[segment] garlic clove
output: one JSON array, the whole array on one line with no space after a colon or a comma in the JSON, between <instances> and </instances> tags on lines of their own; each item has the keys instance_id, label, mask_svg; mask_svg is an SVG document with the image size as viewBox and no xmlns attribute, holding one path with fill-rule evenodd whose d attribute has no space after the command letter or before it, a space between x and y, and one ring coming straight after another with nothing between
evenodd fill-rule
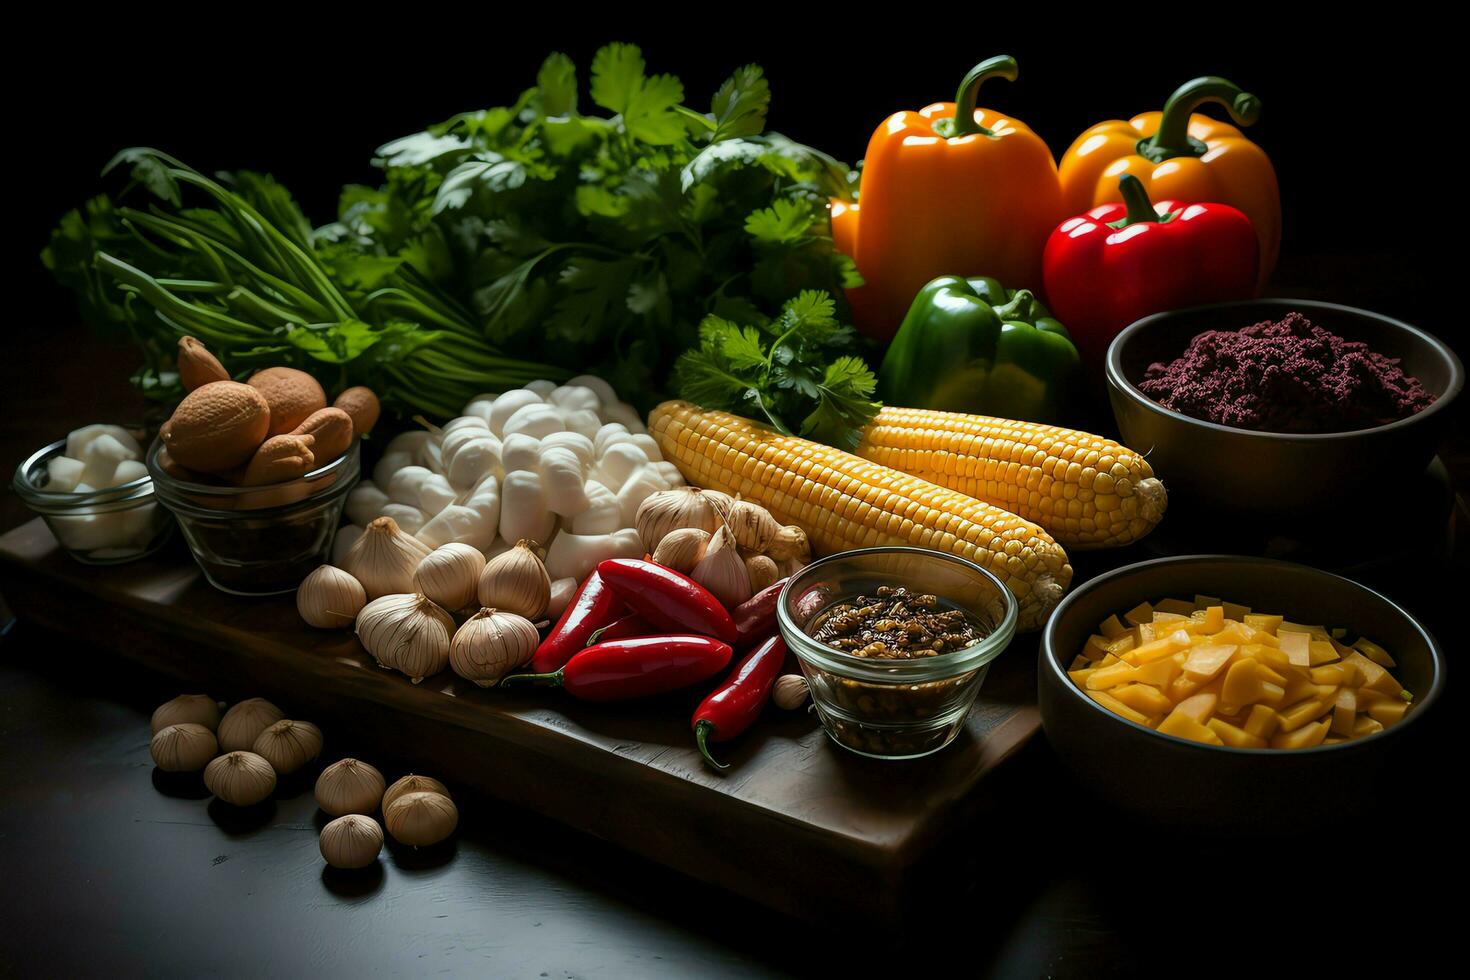
<instances>
[{"instance_id":1,"label":"garlic clove","mask_svg":"<svg viewBox=\"0 0 1470 980\"><path fill-rule=\"evenodd\" d=\"M369 602L357 617L356 632L365 649L384 667L400 670L418 684L425 677L442 671L448 664L450 640L455 628L452 617L423 594L393 594Z\"/></svg>"},{"instance_id":2,"label":"garlic clove","mask_svg":"<svg viewBox=\"0 0 1470 980\"><path fill-rule=\"evenodd\" d=\"M712 534L721 527L733 504L732 499L724 493L685 486L656 492L644 499L636 511L634 523L648 551L654 551L666 533L679 528L699 528Z\"/></svg>"},{"instance_id":3,"label":"garlic clove","mask_svg":"<svg viewBox=\"0 0 1470 980\"><path fill-rule=\"evenodd\" d=\"M787 710L793 710L805 703L809 695L808 683L804 676L795 674L789 674L778 677L774 685L772 696L773 702L780 708Z\"/></svg>"},{"instance_id":4,"label":"garlic clove","mask_svg":"<svg viewBox=\"0 0 1470 980\"><path fill-rule=\"evenodd\" d=\"M512 670L530 661L540 641L539 632L530 620L519 615L492 608L483 608L458 628L451 645L450 664L456 674L482 687L491 687Z\"/></svg>"},{"instance_id":5,"label":"garlic clove","mask_svg":"<svg viewBox=\"0 0 1470 980\"><path fill-rule=\"evenodd\" d=\"M741 559L729 528L722 526L713 536L699 561L690 572L690 577L705 587L728 609L732 609L752 596L752 587L745 564Z\"/></svg>"},{"instance_id":6,"label":"garlic clove","mask_svg":"<svg viewBox=\"0 0 1470 980\"><path fill-rule=\"evenodd\" d=\"M322 735L320 729L312 723L292 720L281 720L268 727L257 739L251 749L254 753L267 761L279 775L286 775L299 769L318 756L322 746Z\"/></svg>"},{"instance_id":7,"label":"garlic clove","mask_svg":"<svg viewBox=\"0 0 1470 980\"><path fill-rule=\"evenodd\" d=\"M167 772L192 772L204 768L217 753L218 745L215 735L205 725L190 723L179 723L164 727L152 736L149 752L158 768Z\"/></svg>"},{"instance_id":8,"label":"garlic clove","mask_svg":"<svg viewBox=\"0 0 1470 980\"><path fill-rule=\"evenodd\" d=\"M404 533L393 518L385 516L373 520L346 556L343 570L361 583L368 599L376 599L389 594L412 592L412 576L420 561L430 552L430 548L408 533Z\"/></svg>"},{"instance_id":9,"label":"garlic clove","mask_svg":"<svg viewBox=\"0 0 1470 980\"><path fill-rule=\"evenodd\" d=\"M765 554L779 563L789 559L798 559L803 565L811 562L812 555L808 538L804 530L796 526L784 526L777 531L764 550Z\"/></svg>"},{"instance_id":10,"label":"garlic clove","mask_svg":"<svg viewBox=\"0 0 1470 980\"><path fill-rule=\"evenodd\" d=\"M664 536L652 554L652 560L656 563L686 574L691 571L703 556L712 536L709 532L699 528L675 528Z\"/></svg>"},{"instance_id":11,"label":"garlic clove","mask_svg":"<svg viewBox=\"0 0 1470 980\"><path fill-rule=\"evenodd\" d=\"M367 601L365 591L357 579L341 569L330 565L322 565L309 574L298 587L296 597L298 611L304 621L313 627L338 629L350 627Z\"/></svg>"},{"instance_id":12,"label":"garlic clove","mask_svg":"<svg viewBox=\"0 0 1470 980\"><path fill-rule=\"evenodd\" d=\"M252 698L240 702L229 708L220 720L217 732L220 749L225 752L248 751L262 732L270 726L284 717L284 713L276 706L261 698Z\"/></svg>"},{"instance_id":13,"label":"garlic clove","mask_svg":"<svg viewBox=\"0 0 1470 980\"><path fill-rule=\"evenodd\" d=\"M431 777L410 773L395 781L384 793L381 806L385 810L400 797L408 793L417 792L432 792L450 798L449 792L443 783Z\"/></svg>"},{"instance_id":14,"label":"garlic clove","mask_svg":"<svg viewBox=\"0 0 1470 980\"><path fill-rule=\"evenodd\" d=\"M369 764L352 758L345 758L326 767L319 776L314 786L314 796L320 808L331 816L340 817L349 814L371 814L379 807L385 791L385 781L380 771Z\"/></svg>"},{"instance_id":15,"label":"garlic clove","mask_svg":"<svg viewBox=\"0 0 1470 980\"><path fill-rule=\"evenodd\" d=\"M356 814L348 814L331 821L323 828L319 840L319 850L328 865L342 869L362 869L378 861L384 841L382 829L377 822L370 817Z\"/></svg>"},{"instance_id":16,"label":"garlic clove","mask_svg":"<svg viewBox=\"0 0 1470 980\"><path fill-rule=\"evenodd\" d=\"M203 694L181 695L161 705L155 710L150 720L151 730L154 734L169 726L187 723L201 725L212 731L216 730L220 722L220 712L218 704L213 698Z\"/></svg>"},{"instance_id":17,"label":"garlic clove","mask_svg":"<svg viewBox=\"0 0 1470 980\"><path fill-rule=\"evenodd\" d=\"M512 549L488 561L479 579L478 597L481 605L514 613L534 622L544 615L550 600L551 580L545 565L533 548L534 542L522 539Z\"/></svg>"},{"instance_id":18,"label":"garlic clove","mask_svg":"<svg viewBox=\"0 0 1470 980\"><path fill-rule=\"evenodd\" d=\"M772 518L768 510L764 507L749 501L740 500L734 503L730 510L728 517L729 524L739 547L757 552L764 552L772 540L781 529L781 525Z\"/></svg>"},{"instance_id":19,"label":"garlic clove","mask_svg":"<svg viewBox=\"0 0 1470 980\"><path fill-rule=\"evenodd\" d=\"M346 512L348 519L354 524L364 526L382 514L382 508L391 501L388 495L370 480L361 483L348 494Z\"/></svg>"},{"instance_id":20,"label":"garlic clove","mask_svg":"<svg viewBox=\"0 0 1470 980\"><path fill-rule=\"evenodd\" d=\"M429 846L444 840L452 834L458 822L458 809L447 796L431 792L411 792L399 797L385 809L385 823L389 833L400 843L412 846Z\"/></svg>"},{"instance_id":21,"label":"garlic clove","mask_svg":"<svg viewBox=\"0 0 1470 980\"><path fill-rule=\"evenodd\" d=\"M757 593L778 581L781 576L775 561L764 555L753 555L744 560L745 567L749 578L752 594Z\"/></svg>"},{"instance_id":22,"label":"garlic clove","mask_svg":"<svg viewBox=\"0 0 1470 980\"><path fill-rule=\"evenodd\" d=\"M445 610L460 610L475 600L480 577L486 563L483 554L476 548L464 543L453 542L443 545L424 557L415 570L412 579L414 591L424 595Z\"/></svg>"},{"instance_id":23,"label":"garlic clove","mask_svg":"<svg viewBox=\"0 0 1470 980\"><path fill-rule=\"evenodd\" d=\"M588 374L584 374L573 378L566 383L566 387L581 387L592 390L598 397L600 404L598 410L602 407L618 404L618 398L613 388L607 381L600 377Z\"/></svg>"},{"instance_id":24,"label":"garlic clove","mask_svg":"<svg viewBox=\"0 0 1470 980\"><path fill-rule=\"evenodd\" d=\"M491 409L488 420L490 430L504 440L506 423L519 411L524 407L543 403L542 397L535 392L524 389L517 389L503 393L497 398Z\"/></svg>"},{"instance_id":25,"label":"garlic clove","mask_svg":"<svg viewBox=\"0 0 1470 980\"><path fill-rule=\"evenodd\" d=\"M247 751L231 751L214 759L205 767L203 779L207 788L223 802L238 806L250 806L265 800L274 791L276 784L276 773L269 762L257 754Z\"/></svg>"}]
</instances>

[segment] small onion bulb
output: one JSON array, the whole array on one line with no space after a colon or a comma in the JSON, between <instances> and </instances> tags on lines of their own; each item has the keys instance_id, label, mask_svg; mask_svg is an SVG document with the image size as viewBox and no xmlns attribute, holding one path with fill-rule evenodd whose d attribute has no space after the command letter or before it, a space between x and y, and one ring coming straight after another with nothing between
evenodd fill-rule
<instances>
[{"instance_id":1,"label":"small onion bulb","mask_svg":"<svg viewBox=\"0 0 1470 980\"><path fill-rule=\"evenodd\" d=\"M377 822L370 817L354 814L347 814L331 821L322 830L319 842L320 851L327 864L335 868L346 869L360 869L372 864L377 860L384 841L382 829Z\"/></svg>"},{"instance_id":2,"label":"small onion bulb","mask_svg":"<svg viewBox=\"0 0 1470 980\"><path fill-rule=\"evenodd\" d=\"M432 792L413 792L404 794L389 805L384 814L388 832L400 843L416 847L433 845L447 838L455 829L458 819L457 807L447 796Z\"/></svg>"},{"instance_id":3,"label":"small onion bulb","mask_svg":"<svg viewBox=\"0 0 1470 980\"><path fill-rule=\"evenodd\" d=\"M430 792L449 797L449 792L443 783L431 777L415 774L408 774L396 781L384 792L381 804L385 812L390 805L403 795L415 792Z\"/></svg>"},{"instance_id":4,"label":"small onion bulb","mask_svg":"<svg viewBox=\"0 0 1470 980\"><path fill-rule=\"evenodd\" d=\"M475 600L480 576L486 564L485 556L471 545L457 542L443 545L426 555L419 563L412 576L412 588L446 610L463 609Z\"/></svg>"},{"instance_id":5,"label":"small onion bulb","mask_svg":"<svg viewBox=\"0 0 1470 980\"><path fill-rule=\"evenodd\" d=\"M179 695L159 706L154 712L151 718L151 731L155 734L167 727L185 723L200 725L212 731L218 728L220 721L220 712L218 704L213 698L203 694Z\"/></svg>"},{"instance_id":6,"label":"small onion bulb","mask_svg":"<svg viewBox=\"0 0 1470 980\"><path fill-rule=\"evenodd\" d=\"M492 687L511 670L530 662L540 641L540 634L530 620L520 615L491 608L483 608L462 625L454 635L450 650L450 664L455 673L481 687Z\"/></svg>"},{"instance_id":7,"label":"small onion bulb","mask_svg":"<svg viewBox=\"0 0 1470 980\"><path fill-rule=\"evenodd\" d=\"M383 797L385 782L381 772L371 765L352 758L345 758L325 768L315 784L314 795L319 807L331 816L338 817L350 814L372 814L378 807Z\"/></svg>"},{"instance_id":8,"label":"small onion bulb","mask_svg":"<svg viewBox=\"0 0 1470 980\"><path fill-rule=\"evenodd\" d=\"M779 676L774 685L772 696L773 702L780 708L787 710L794 710L806 702L809 692L809 686L804 676L793 674Z\"/></svg>"},{"instance_id":9,"label":"small onion bulb","mask_svg":"<svg viewBox=\"0 0 1470 980\"><path fill-rule=\"evenodd\" d=\"M203 725L191 723L181 723L163 728L153 735L150 745L150 752L158 768L167 772L192 772L201 769L217 754L218 748L214 733Z\"/></svg>"},{"instance_id":10,"label":"small onion bulb","mask_svg":"<svg viewBox=\"0 0 1470 980\"><path fill-rule=\"evenodd\" d=\"M352 626L357 614L366 603L366 594L362 585L350 574L331 565L322 565L310 573L298 587L296 597L298 611L304 621L313 627L338 629Z\"/></svg>"},{"instance_id":11,"label":"small onion bulb","mask_svg":"<svg viewBox=\"0 0 1470 980\"><path fill-rule=\"evenodd\" d=\"M278 775L286 775L299 769L319 755L322 745L322 734L317 726L309 722L290 720L281 720L271 725L256 739L252 751L257 755L267 760Z\"/></svg>"},{"instance_id":12,"label":"small onion bulb","mask_svg":"<svg viewBox=\"0 0 1470 980\"><path fill-rule=\"evenodd\" d=\"M265 800L273 791L276 785L276 773L269 762L253 752L233 751L216 758L205 767L203 779L206 787L223 802L238 806L250 806Z\"/></svg>"},{"instance_id":13,"label":"small onion bulb","mask_svg":"<svg viewBox=\"0 0 1470 980\"><path fill-rule=\"evenodd\" d=\"M284 717L284 713L278 707L260 698L251 698L236 704L226 711L219 723L217 734L221 750L227 752L251 750L257 738L267 728Z\"/></svg>"}]
</instances>

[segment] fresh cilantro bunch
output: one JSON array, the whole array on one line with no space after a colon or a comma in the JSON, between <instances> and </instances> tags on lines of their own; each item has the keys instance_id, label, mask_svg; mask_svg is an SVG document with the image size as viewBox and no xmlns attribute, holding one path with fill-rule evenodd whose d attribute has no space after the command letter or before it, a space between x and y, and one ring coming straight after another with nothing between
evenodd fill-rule
<instances>
[{"instance_id":1,"label":"fresh cilantro bunch","mask_svg":"<svg viewBox=\"0 0 1470 980\"><path fill-rule=\"evenodd\" d=\"M795 434L788 420L801 419L798 433L849 451L858 445L861 430L877 413L882 405L873 399L877 379L861 357L840 353L854 345L852 328L839 324L831 295L808 289L786 303L775 319L761 318L753 325L742 326L712 314L701 323L699 348L682 354L675 367L676 382L681 396L700 405L766 420L782 433Z\"/></svg>"},{"instance_id":2,"label":"fresh cilantro bunch","mask_svg":"<svg viewBox=\"0 0 1470 980\"><path fill-rule=\"evenodd\" d=\"M466 113L380 148L377 162L387 178L381 189L350 188L344 199L337 239L363 254L387 259L411 248L413 265L468 306L489 341L511 354L602 375L645 405L659 397L678 353L699 343L698 325L709 315L748 324L805 288L836 295L861 281L852 262L833 247L827 211L829 199L847 194L848 169L822 152L764 130L771 90L758 65L737 69L701 110L687 106L683 83L669 74L649 74L637 47L613 43L596 52L587 90L594 108L584 112L577 70L564 54L548 56L531 87L510 105Z\"/></svg>"}]
</instances>

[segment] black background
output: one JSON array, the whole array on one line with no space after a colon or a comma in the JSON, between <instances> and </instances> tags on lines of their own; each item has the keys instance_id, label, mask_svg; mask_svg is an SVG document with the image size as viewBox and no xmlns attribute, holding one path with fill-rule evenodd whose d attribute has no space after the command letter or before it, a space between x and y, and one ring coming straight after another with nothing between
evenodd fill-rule
<instances>
[{"instance_id":1,"label":"black background","mask_svg":"<svg viewBox=\"0 0 1470 980\"><path fill-rule=\"evenodd\" d=\"M1222 74L1261 97L1265 113L1251 133L1277 165L1284 206L1284 250L1275 291L1306 283L1321 290L1314 264L1321 256L1354 255L1358 289L1346 289L1343 301L1377 302L1460 345L1456 307L1440 301L1454 272L1434 241L1458 209L1452 144L1461 138L1449 113L1450 73L1457 57L1448 25L1403 6L1396 20L1333 15L1332 21L1285 28L1260 11L1233 5L1192 22L1175 9L1103 8L1000 22L988 11L920 6L866 13L726 5L674 7L659 15L590 21L583 14L547 5L543 20L510 26L489 6L472 15L437 7L373 15L365 9L339 23L301 24L251 8L228 20L178 16L159 23L73 24L38 38L54 64L44 73L14 71L9 159L20 222L9 237L19 282L43 322L74 318L69 300L34 259L59 215L108 185L97 174L117 148L154 145L205 171L242 168L270 171L292 189L315 224L331 220L342 184L374 181L373 149L460 111L508 103L530 84L545 53L562 49L578 63L584 87L593 52L609 39L641 45L651 71L672 73L684 80L687 103L700 108L732 69L751 60L764 65L773 90L771 127L853 163L875 127L892 111L949 98L969 65L996 52L1019 60L1020 80L987 82L980 102L1031 124L1060 156L1079 132L1096 122L1159 107L1176 85L1199 74Z\"/></svg>"}]
</instances>

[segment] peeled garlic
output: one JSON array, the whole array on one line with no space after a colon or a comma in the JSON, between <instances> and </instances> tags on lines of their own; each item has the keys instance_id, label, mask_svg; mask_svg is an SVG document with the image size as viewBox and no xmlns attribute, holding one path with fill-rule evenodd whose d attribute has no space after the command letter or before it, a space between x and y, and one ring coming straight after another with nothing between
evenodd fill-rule
<instances>
[{"instance_id":1,"label":"peeled garlic","mask_svg":"<svg viewBox=\"0 0 1470 980\"><path fill-rule=\"evenodd\" d=\"M656 492L648 496L637 509L635 525L648 551L655 550L666 534L678 528L697 528L713 533L720 527L733 506L732 498L721 492L685 486Z\"/></svg>"},{"instance_id":2,"label":"peeled garlic","mask_svg":"<svg viewBox=\"0 0 1470 980\"><path fill-rule=\"evenodd\" d=\"M326 767L317 779L314 789L315 799L322 810L335 817L351 814L372 814L378 807L385 792L385 782L381 772L371 765L352 758L345 758Z\"/></svg>"},{"instance_id":3,"label":"peeled garlic","mask_svg":"<svg viewBox=\"0 0 1470 980\"><path fill-rule=\"evenodd\" d=\"M771 516L767 509L753 502L741 500L732 505L727 519L738 545L742 548L757 552L764 552L781 527Z\"/></svg>"},{"instance_id":4,"label":"peeled garlic","mask_svg":"<svg viewBox=\"0 0 1470 980\"><path fill-rule=\"evenodd\" d=\"M220 712L217 702L212 698L202 693L192 695L181 695L159 706L151 716L151 731L155 734L168 726L186 723L200 725L212 731L218 727L220 720Z\"/></svg>"},{"instance_id":5,"label":"peeled garlic","mask_svg":"<svg viewBox=\"0 0 1470 980\"><path fill-rule=\"evenodd\" d=\"M793 525L781 527L772 538L764 550L766 555L779 563L788 559L798 559L803 565L811 562L810 545L805 531Z\"/></svg>"},{"instance_id":6,"label":"peeled garlic","mask_svg":"<svg viewBox=\"0 0 1470 980\"><path fill-rule=\"evenodd\" d=\"M480 577L486 563L485 557L478 549L462 543L451 543L440 546L424 557L413 573L413 590L429 598L444 609L458 611L475 600Z\"/></svg>"},{"instance_id":7,"label":"peeled garlic","mask_svg":"<svg viewBox=\"0 0 1470 980\"><path fill-rule=\"evenodd\" d=\"M284 717L284 713L274 705L260 698L251 698L236 704L227 711L220 721L217 732L220 749L225 752L246 751L250 750L261 733L267 728Z\"/></svg>"},{"instance_id":8,"label":"peeled garlic","mask_svg":"<svg viewBox=\"0 0 1470 980\"><path fill-rule=\"evenodd\" d=\"M711 592L727 609L732 609L752 596L751 582L744 563L740 557L733 536L727 527L721 527L714 535L700 560L688 574Z\"/></svg>"},{"instance_id":9,"label":"peeled garlic","mask_svg":"<svg viewBox=\"0 0 1470 980\"><path fill-rule=\"evenodd\" d=\"M322 830L319 841L319 849L326 863L334 868L347 869L360 869L372 864L377 860L384 842L383 832L377 821L367 816L348 814L331 821Z\"/></svg>"},{"instance_id":10,"label":"peeled garlic","mask_svg":"<svg viewBox=\"0 0 1470 980\"><path fill-rule=\"evenodd\" d=\"M218 747L215 735L205 726L193 723L179 723L162 728L152 738L149 751L158 768L167 772L192 772L201 769L216 755Z\"/></svg>"},{"instance_id":11,"label":"peeled garlic","mask_svg":"<svg viewBox=\"0 0 1470 980\"><path fill-rule=\"evenodd\" d=\"M400 670L417 683L425 677L443 670L448 663L450 640L455 624L451 616L422 594L393 594L372 601L357 615L356 632L364 647L383 666Z\"/></svg>"},{"instance_id":12,"label":"peeled garlic","mask_svg":"<svg viewBox=\"0 0 1470 980\"><path fill-rule=\"evenodd\" d=\"M510 550L490 560L486 565L479 579L478 597L482 606L514 613L534 622L543 616L549 603L551 580L545 565L533 549L534 542L522 539Z\"/></svg>"},{"instance_id":13,"label":"peeled garlic","mask_svg":"<svg viewBox=\"0 0 1470 980\"><path fill-rule=\"evenodd\" d=\"M745 566L753 594L757 593L776 582L780 577L780 573L775 561L764 555L754 555L745 559Z\"/></svg>"},{"instance_id":14,"label":"peeled garlic","mask_svg":"<svg viewBox=\"0 0 1470 980\"><path fill-rule=\"evenodd\" d=\"M804 676L793 674L779 676L774 685L772 697L774 703L782 709L791 710L798 708L807 700L809 692L808 683Z\"/></svg>"},{"instance_id":15,"label":"peeled garlic","mask_svg":"<svg viewBox=\"0 0 1470 980\"><path fill-rule=\"evenodd\" d=\"M280 720L269 727L256 739L252 752L267 760L279 775L286 775L299 769L319 755L322 747L322 735L320 729L312 723L292 720Z\"/></svg>"},{"instance_id":16,"label":"peeled garlic","mask_svg":"<svg viewBox=\"0 0 1470 980\"><path fill-rule=\"evenodd\" d=\"M673 529L664 535L653 552L652 560L656 563L682 573L689 573L701 559L711 539L711 533L700 528L686 527Z\"/></svg>"},{"instance_id":17,"label":"peeled garlic","mask_svg":"<svg viewBox=\"0 0 1470 980\"><path fill-rule=\"evenodd\" d=\"M223 802L238 806L249 806L263 801L274 791L276 784L276 773L268 761L255 753L246 751L232 751L213 760L205 768L203 778L206 787Z\"/></svg>"},{"instance_id":18,"label":"peeled garlic","mask_svg":"<svg viewBox=\"0 0 1470 980\"><path fill-rule=\"evenodd\" d=\"M343 570L330 565L322 565L309 574L298 587L296 598L299 615L311 626L322 628L345 628L351 626L366 601L365 590L358 580Z\"/></svg>"},{"instance_id":19,"label":"peeled garlic","mask_svg":"<svg viewBox=\"0 0 1470 980\"><path fill-rule=\"evenodd\" d=\"M443 783L431 777L415 774L408 774L396 781L384 793L381 806L385 810L400 797L408 793L421 792L428 792L440 794L448 798L449 792Z\"/></svg>"},{"instance_id":20,"label":"peeled garlic","mask_svg":"<svg viewBox=\"0 0 1470 980\"><path fill-rule=\"evenodd\" d=\"M344 570L361 583L368 599L376 599L385 595L411 592L413 572L425 556L430 553L430 548L412 536L401 531L397 522L391 517L380 517L369 523L362 536L353 546L344 560Z\"/></svg>"},{"instance_id":21,"label":"peeled garlic","mask_svg":"<svg viewBox=\"0 0 1470 980\"><path fill-rule=\"evenodd\" d=\"M398 798L384 810L385 822L389 833L400 843L413 846L428 846L446 839L455 829L458 819L457 808L448 797L435 792L410 792Z\"/></svg>"},{"instance_id":22,"label":"peeled garlic","mask_svg":"<svg viewBox=\"0 0 1470 980\"><path fill-rule=\"evenodd\" d=\"M483 608L459 628L453 638L450 650L450 664L456 674L482 687L494 686L508 672L530 661L540 641L539 633L530 620L519 615L494 608Z\"/></svg>"}]
</instances>

